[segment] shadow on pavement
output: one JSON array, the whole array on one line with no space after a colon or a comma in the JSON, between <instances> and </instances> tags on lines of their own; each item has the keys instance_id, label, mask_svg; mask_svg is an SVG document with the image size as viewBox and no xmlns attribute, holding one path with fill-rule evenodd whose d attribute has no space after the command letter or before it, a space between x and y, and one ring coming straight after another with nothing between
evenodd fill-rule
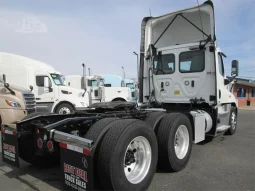
<instances>
[{"instance_id":1,"label":"shadow on pavement","mask_svg":"<svg viewBox=\"0 0 255 191\"><path fill-rule=\"evenodd\" d=\"M13 167L3 162L1 157L0 162L0 171L2 171L1 175L7 177L11 179L15 178L16 179L22 183L30 187L31 189L36 190L46 190L50 191L55 190L62 190L62 185L61 176L60 165L56 166L52 168L40 168L29 164L25 162L20 159L20 168Z\"/></svg>"}]
</instances>

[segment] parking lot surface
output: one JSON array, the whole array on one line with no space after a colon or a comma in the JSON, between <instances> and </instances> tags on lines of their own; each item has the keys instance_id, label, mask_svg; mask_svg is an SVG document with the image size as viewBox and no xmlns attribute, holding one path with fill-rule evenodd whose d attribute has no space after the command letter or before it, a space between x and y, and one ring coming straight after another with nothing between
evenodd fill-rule
<instances>
[{"instance_id":1,"label":"parking lot surface","mask_svg":"<svg viewBox=\"0 0 255 191\"><path fill-rule=\"evenodd\" d=\"M218 190L223 191L234 190L238 191L243 190L255 190L255 111L251 111L239 110L238 127L236 134L233 136L222 136L218 137L211 142L197 145L193 145L193 148L190 160L187 166L183 171L176 173L170 173L162 172L158 170L154 177L149 189L150 191L169 190L191 191L196 190ZM10 191L17 190L21 191L26 190L33 190L48 191L61 190L62 187L60 177L60 167L45 169L37 168L23 161L20 162L22 166L18 169L10 166L4 163L1 157L0 162L0 190Z\"/></svg>"}]
</instances>

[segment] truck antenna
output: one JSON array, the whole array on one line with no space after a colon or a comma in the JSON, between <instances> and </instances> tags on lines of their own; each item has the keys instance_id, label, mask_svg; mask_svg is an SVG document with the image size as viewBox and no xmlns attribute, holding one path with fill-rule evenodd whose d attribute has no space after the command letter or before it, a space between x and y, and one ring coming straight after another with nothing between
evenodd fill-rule
<instances>
[{"instance_id":1,"label":"truck antenna","mask_svg":"<svg viewBox=\"0 0 255 191\"><path fill-rule=\"evenodd\" d=\"M197 0L197 2L199 13L201 25L201 28L203 32L203 39L205 39L204 34L203 26L202 21L200 7L199 0Z\"/></svg>"}]
</instances>

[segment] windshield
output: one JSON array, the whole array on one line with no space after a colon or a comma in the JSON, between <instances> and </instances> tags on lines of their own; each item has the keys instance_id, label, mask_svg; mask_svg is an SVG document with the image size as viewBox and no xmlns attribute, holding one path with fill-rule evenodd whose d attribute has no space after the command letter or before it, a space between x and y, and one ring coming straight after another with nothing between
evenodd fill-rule
<instances>
[{"instance_id":1,"label":"windshield","mask_svg":"<svg viewBox=\"0 0 255 191\"><path fill-rule=\"evenodd\" d=\"M59 85L64 86L64 81L63 76L62 76L58 74L51 74L51 76L55 84L59 86Z\"/></svg>"},{"instance_id":2,"label":"windshield","mask_svg":"<svg viewBox=\"0 0 255 191\"><path fill-rule=\"evenodd\" d=\"M128 87L132 89L134 89L134 84L132 83L126 83L126 87Z\"/></svg>"},{"instance_id":3,"label":"windshield","mask_svg":"<svg viewBox=\"0 0 255 191\"><path fill-rule=\"evenodd\" d=\"M97 87L97 80L88 80L88 86L95 87Z\"/></svg>"}]
</instances>

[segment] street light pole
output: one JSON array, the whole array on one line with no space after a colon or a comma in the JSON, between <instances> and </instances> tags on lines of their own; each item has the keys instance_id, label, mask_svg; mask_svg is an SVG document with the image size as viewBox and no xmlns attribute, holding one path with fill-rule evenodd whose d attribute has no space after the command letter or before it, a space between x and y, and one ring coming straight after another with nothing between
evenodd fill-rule
<instances>
[{"instance_id":1,"label":"street light pole","mask_svg":"<svg viewBox=\"0 0 255 191\"><path fill-rule=\"evenodd\" d=\"M133 54L136 55L137 59L137 81L139 77L139 58L138 54L134 51L133 50Z\"/></svg>"}]
</instances>

